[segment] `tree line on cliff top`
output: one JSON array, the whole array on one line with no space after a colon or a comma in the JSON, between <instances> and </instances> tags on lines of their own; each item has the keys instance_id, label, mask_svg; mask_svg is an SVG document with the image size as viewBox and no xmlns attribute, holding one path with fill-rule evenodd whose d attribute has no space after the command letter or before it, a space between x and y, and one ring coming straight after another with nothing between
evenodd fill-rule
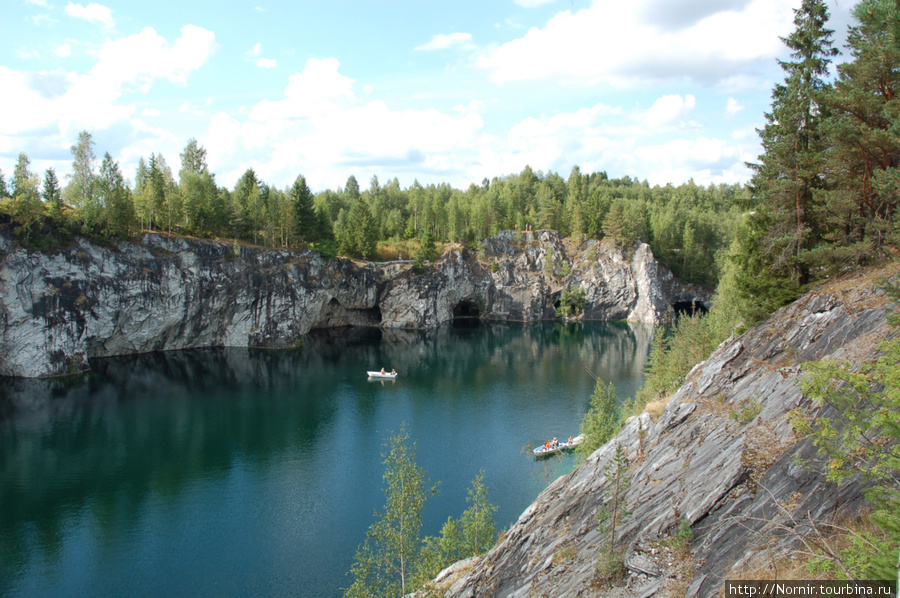
<instances>
[{"instance_id":1,"label":"tree line on cliff top","mask_svg":"<svg viewBox=\"0 0 900 598\"><path fill-rule=\"evenodd\" d=\"M392 259L429 237L439 242L475 243L504 229L557 229L563 236L601 239L607 237L626 246L639 239L650 243L656 255L685 280L714 285L717 278L717 249L727 245L739 215L736 198L750 195L743 185L700 186L691 182L677 186L652 187L633 178L609 179L605 172L583 173L576 165L566 179L554 172L536 172L527 166L520 173L494 178L460 191L447 184L401 187L396 177L383 184L374 175L365 190L352 175L342 188L313 193L302 174L285 190L263 182L250 167L230 189L218 185L206 162L206 150L193 138L184 148L177 178L161 154L140 160L132 185L108 153L98 162L91 133L82 130L72 148L72 171L63 187L52 167L40 178L29 170L30 159L22 152L8 184L0 172L0 198L7 198L6 212L18 223L22 240L40 247L41 234L51 230L100 237L127 237L139 231L151 230L213 238L237 239L267 247L306 247L334 256Z\"/></svg>"}]
</instances>

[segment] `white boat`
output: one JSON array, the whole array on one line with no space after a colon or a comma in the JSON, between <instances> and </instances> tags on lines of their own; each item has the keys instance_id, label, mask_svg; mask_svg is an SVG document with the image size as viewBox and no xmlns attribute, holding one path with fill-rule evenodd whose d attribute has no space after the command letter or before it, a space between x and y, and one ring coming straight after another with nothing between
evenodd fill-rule
<instances>
[{"instance_id":1,"label":"white boat","mask_svg":"<svg viewBox=\"0 0 900 598\"><path fill-rule=\"evenodd\" d=\"M536 447L533 451L534 456L539 457L544 457L559 453L564 451L573 450L584 441L584 435L580 435L573 438L571 442L562 442L548 448L543 445Z\"/></svg>"},{"instance_id":2,"label":"white boat","mask_svg":"<svg viewBox=\"0 0 900 598\"><path fill-rule=\"evenodd\" d=\"M390 380L396 379L397 375L396 371L391 373L378 371L367 371L368 378L383 379L392 379Z\"/></svg>"}]
</instances>

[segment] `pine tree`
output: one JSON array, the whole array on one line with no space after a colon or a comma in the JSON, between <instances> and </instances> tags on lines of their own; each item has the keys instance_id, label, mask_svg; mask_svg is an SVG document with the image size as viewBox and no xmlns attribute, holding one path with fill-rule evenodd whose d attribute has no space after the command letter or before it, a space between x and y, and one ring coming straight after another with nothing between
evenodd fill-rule
<instances>
[{"instance_id":1,"label":"pine tree","mask_svg":"<svg viewBox=\"0 0 900 598\"><path fill-rule=\"evenodd\" d=\"M740 258L745 294L772 309L797 295L801 286L811 280L807 253L821 238L817 193L824 187L822 153L824 147L820 126L824 116L821 100L825 76L832 58L839 52L831 46L832 31L826 28L828 12L823 0L803 0L801 7L795 10L795 30L782 41L792 50L790 61L778 61L785 73L785 82L774 87L772 112L766 114L766 126L759 132L764 151L758 164L748 164L755 172L751 183L754 193L750 225L755 229L749 237L751 241Z\"/></svg>"},{"instance_id":2,"label":"pine tree","mask_svg":"<svg viewBox=\"0 0 900 598\"><path fill-rule=\"evenodd\" d=\"M900 47L894 35L894 23L883 10L882 2L869 0L857 6L856 15L861 24L849 30L848 44L853 60L838 66L838 79L824 97L829 115L824 125L830 143L826 156L827 176L834 186L825 195L824 217L828 244L816 256L820 264L852 267L879 257L896 244L900 235L894 222L900 201L900 90Z\"/></svg>"},{"instance_id":3,"label":"pine tree","mask_svg":"<svg viewBox=\"0 0 900 598\"><path fill-rule=\"evenodd\" d=\"M614 549L617 538L617 532L626 518L631 514L626 505L626 495L631 483L631 479L629 475L629 461L621 444L616 443L614 456L604 467L603 474L606 479L606 487L604 493L604 503L597 516L601 529L609 535L609 546Z\"/></svg>"}]
</instances>

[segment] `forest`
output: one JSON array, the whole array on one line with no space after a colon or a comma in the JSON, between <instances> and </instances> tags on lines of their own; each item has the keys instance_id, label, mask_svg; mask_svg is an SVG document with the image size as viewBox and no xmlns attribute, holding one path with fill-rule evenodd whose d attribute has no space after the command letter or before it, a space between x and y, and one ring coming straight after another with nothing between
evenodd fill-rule
<instances>
[{"instance_id":1,"label":"forest","mask_svg":"<svg viewBox=\"0 0 900 598\"><path fill-rule=\"evenodd\" d=\"M72 149L72 171L64 188L52 168L42 178L30 171L28 155L20 154L9 186L0 172L0 197L23 242L39 247L65 234L82 234L96 238L125 238L146 230L221 239L234 239L267 247L310 248L329 256L393 259L435 242L475 243L504 229L553 229L568 237L597 238L611 237L624 244L640 239L651 244L655 254L684 280L712 285L717 281L716 250L727 245L739 216L738 199L750 197L747 188L741 184L703 187L690 182L679 186L654 187L630 178L609 179L605 172L584 174L576 165L566 179L554 172L543 174L526 166L521 173L488 179L463 191L444 184L401 188L396 177L383 184L374 175L365 190L351 174L343 188L312 193L301 173L289 188L279 189L261 180L249 167L231 189L219 186L206 163L206 150L193 138L185 145L177 178L161 154L140 159L132 186L109 153L105 153L98 169L91 132L82 131Z\"/></svg>"}]
</instances>

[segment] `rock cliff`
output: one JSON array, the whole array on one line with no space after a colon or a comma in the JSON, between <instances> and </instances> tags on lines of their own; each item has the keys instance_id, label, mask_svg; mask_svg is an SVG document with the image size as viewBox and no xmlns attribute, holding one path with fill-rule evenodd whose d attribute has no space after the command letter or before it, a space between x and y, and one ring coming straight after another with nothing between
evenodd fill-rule
<instances>
[{"instance_id":1,"label":"rock cliff","mask_svg":"<svg viewBox=\"0 0 900 598\"><path fill-rule=\"evenodd\" d=\"M581 288L585 294L585 318L660 323L676 301L710 302L710 293L680 285L654 258L648 246L639 244L629 251L595 242L569 250L555 231L518 234L507 231L484 241L478 255L462 247L453 248L419 273L408 262L380 265L343 259L324 260L314 252L242 248L235 256L231 244L147 234L139 242L103 247L80 238L74 246L47 254L19 248L7 234L0 237L0 375L30 377L61 375L88 369L91 358L152 351L204 347L288 347L297 344L310 329L346 326L381 326L387 328L433 328L459 315L495 319L528 321L553 318L563 288Z\"/></svg>"},{"instance_id":2,"label":"rock cliff","mask_svg":"<svg viewBox=\"0 0 900 598\"><path fill-rule=\"evenodd\" d=\"M889 301L874 283L882 275L897 276L899 268L893 267L877 275L859 276L815 290L740 336L724 342L706 361L695 367L661 412L631 418L618 435L573 471L550 485L480 561L458 564L454 575L443 579L447 597L606 596L717 596L724 580L742 568L771 561L796 547L796 533L809 532L808 522L856 510L863 503L859 478L840 484L825 481L822 470L797 464L816 455L810 440L797 440L786 415L792 410L817 411L797 386L804 362L836 357L855 363L874 355L878 342L893 334L885 319ZM628 455L630 485L624 501L631 512L618 532L627 570L624 580L610 586L594 570L607 539L598 529L597 514L609 491L609 464L619 443ZM683 524L692 526L689 554L674 555L671 540Z\"/></svg>"}]
</instances>

